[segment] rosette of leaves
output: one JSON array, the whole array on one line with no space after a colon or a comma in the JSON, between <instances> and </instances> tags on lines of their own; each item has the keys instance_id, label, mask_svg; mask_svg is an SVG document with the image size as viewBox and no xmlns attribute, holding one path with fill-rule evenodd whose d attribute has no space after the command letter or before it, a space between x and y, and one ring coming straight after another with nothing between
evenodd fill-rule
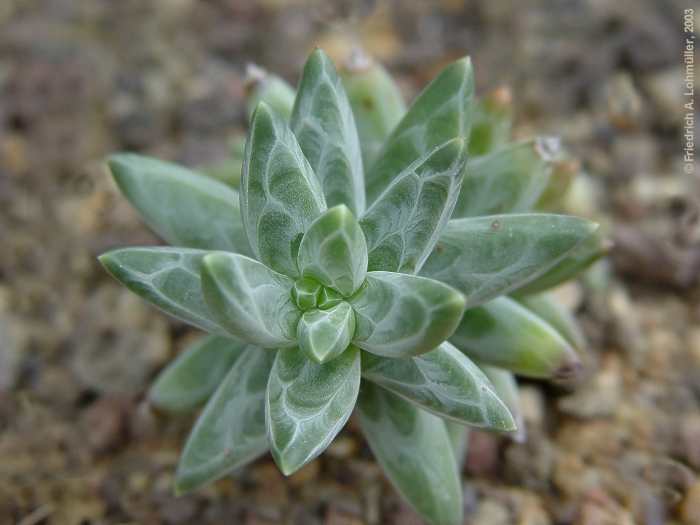
<instances>
[{"instance_id":1,"label":"rosette of leaves","mask_svg":"<svg viewBox=\"0 0 700 525\"><path fill-rule=\"evenodd\" d=\"M515 433L518 416L515 373L536 377L566 376L577 362L573 347L579 343L574 323L541 292L575 275L591 260L596 226L584 219L530 211L550 189L554 160L543 141L505 142L509 127L501 107L474 98L472 67L467 57L446 67L407 108L389 75L376 63L357 55L341 75L320 49L309 56L296 92L282 80L257 69L249 93L255 103L242 159L242 176L224 176L230 185L183 167L133 154L115 154L108 163L119 188L157 234L174 247L135 247L112 250L99 258L113 277L169 315L208 332L161 372L148 395L156 408L182 413L204 406L185 445L176 476L176 491L187 492L219 478L269 451L284 474L293 473L323 452L355 411L369 446L400 494L431 524L462 523L461 465L468 426Z\"/></svg>"}]
</instances>

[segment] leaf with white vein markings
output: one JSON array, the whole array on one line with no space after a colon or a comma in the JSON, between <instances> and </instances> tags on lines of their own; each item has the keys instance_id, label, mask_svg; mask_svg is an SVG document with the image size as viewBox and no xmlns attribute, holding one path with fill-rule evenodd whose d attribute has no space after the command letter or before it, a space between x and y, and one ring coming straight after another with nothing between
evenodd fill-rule
<instances>
[{"instance_id":1,"label":"leaf with white vein markings","mask_svg":"<svg viewBox=\"0 0 700 525\"><path fill-rule=\"evenodd\" d=\"M398 491L427 522L433 525L459 525L463 523L462 492L459 474L450 438L444 423L440 418L421 409L390 392L367 382L363 382L358 404L359 421L365 437L374 455Z\"/></svg>"},{"instance_id":2,"label":"leaf with white vein markings","mask_svg":"<svg viewBox=\"0 0 700 525\"><path fill-rule=\"evenodd\" d=\"M468 139L473 108L474 83L472 66L469 58L464 58L447 66L419 95L387 140L376 161L366 172L367 197L370 204L384 191L399 173L440 145L455 138Z\"/></svg>"},{"instance_id":3,"label":"leaf with white vein markings","mask_svg":"<svg viewBox=\"0 0 700 525\"><path fill-rule=\"evenodd\" d=\"M280 350L270 375L266 398L266 419L272 455L281 471L286 475L290 475L323 452L346 423L353 410L358 394L361 376L360 363L360 351L356 348L351 347L337 358L328 363L320 365L311 361L297 348Z\"/></svg>"},{"instance_id":4,"label":"leaf with white vein markings","mask_svg":"<svg viewBox=\"0 0 700 525\"><path fill-rule=\"evenodd\" d=\"M299 248L298 261L299 269L304 277L310 277L324 285L333 289L345 296L353 294L363 282L367 269L367 247L363 232L354 216L346 206L340 205L328 210L314 221L304 235Z\"/></svg>"},{"instance_id":5,"label":"leaf with white vein markings","mask_svg":"<svg viewBox=\"0 0 700 525\"><path fill-rule=\"evenodd\" d=\"M363 354L363 377L435 414L464 424L504 432L515 431L515 423L507 407L494 391L492 386L482 371L463 354L449 343L445 342L432 351L413 358L395 359L384 358L367 353Z\"/></svg>"},{"instance_id":6,"label":"leaf with white vein markings","mask_svg":"<svg viewBox=\"0 0 700 525\"><path fill-rule=\"evenodd\" d=\"M250 462L268 450L265 420L265 404L264 399L268 378L275 356L275 352L267 351L250 345L233 366L202 412L189 436L179 463L176 476L176 489L178 493L185 493L217 479Z\"/></svg>"},{"instance_id":7,"label":"leaf with white vein markings","mask_svg":"<svg viewBox=\"0 0 700 525\"><path fill-rule=\"evenodd\" d=\"M183 167L156 159L133 154L118 154L110 157L108 164L115 180L121 191L144 218L149 227L170 244L192 248L230 251L249 255L250 251L240 214L238 192L227 185Z\"/></svg>"},{"instance_id":8,"label":"leaf with white vein markings","mask_svg":"<svg viewBox=\"0 0 700 525\"><path fill-rule=\"evenodd\" d=\"M293 284L291 279L268 268L259 262L241 255L220 252L208 254L203 260L202 275L202 287L206 301L212 314L234 337L265 348L289 347L295 345L296 335L296 325L301 314L292 301L291 292Z\"/></svg>"},{"instance_id":9,"label":"leaf with white vein markings","mask_svg":"<svg viewBox=\"0 0 700 525\"><path fill-rule=\"evenodd\" d=\"M369 255L368 266L370 270L396 271L406 273L417 273L432 250L453 211L464 174L464 166L466 162L466 143L464 139L458 138L443 144L427 153L400 173L370 207L360 221L366 238Z\"/></svg>"},{"instance_id":10,"label":"leaf with white vein markings","mask_svg":"<svg viewBox=\"0 0 700 525\"><path fill-rule=\"evenodd\" d=\"M468 309L516 289L546 272L592 234L597 228L596 224L581 218L549 214L512 214L450 220L433 252L423 267L422 274L450 285L464 293Z\"/></svg>"},{"instance_id":11,"label":"leaf with white vein markings","mask_svg":"<svg viewBox=\"0 0 700 525\"><path fill-rule=\"evenodd\" d=\"M350 343L355 331L355 318L353 310L347 302L342 302L326 310L313 310L305 312L302 316L297 327L297 332L300 349L311 359L320 364L330 361L346 350Z\"/></svg>"},{"instance_id":12,"label":"leaf with white vein markings","mask_svg":"<svg viewBox=\"0 0 700 525\"><path fill-rule=\"evenodd\" d=\"M222 335L228 335L227 331L213 318L204 300L202 292L200 275L203 257L211 252L182 248L160 247L133 247L113 250L100 256L99 260L112 276L128 288L166 313L178 319L211 333Z\"/></svg>"},{"instance_id":13,"label":"leaf with white vein markings","mask_svg":"<svg viewBox=\"0 0 700 525\"><path fill-rule=\"evenodd\" d=\"M276 271L295 278L299 275L296 260L299 243L303 234L314 219L326 209L325 199L318 181L288 125L265 104L261 102L254 114L246 146L240 193L241 212L250 245L258 260Z\"/></svg>"},{"instance_id":14,"label":"leaf with white vein markings","mask_svg":"<svg viewBox=\"0 0 700 525\"><path fill-rule=\"evenodd\" d=\"M306 63L297 94L290 122L291 128L297 138L300 146L321 184L328 206L346 204L354 214L360 214L364 210L365 198L362 159L358 136L352 111L342 84L331 61L322 51L318 49L311 54Z\"/></svg>"},{"instance_id":15,"label":"leaf with white vein markings","mask_svg":"<svg viewBox=\"0 0 700 525\"><path fill-rule=\"evenodd\" d=\"M355 312L357 328L353 342L360 348L384 357L409 357L427 352L435 348L452 334L464 312L464 298L455 290L437 281L410 275L387 272L369 272L364 286L349 300Z\"/></svg>"}]
</instances>

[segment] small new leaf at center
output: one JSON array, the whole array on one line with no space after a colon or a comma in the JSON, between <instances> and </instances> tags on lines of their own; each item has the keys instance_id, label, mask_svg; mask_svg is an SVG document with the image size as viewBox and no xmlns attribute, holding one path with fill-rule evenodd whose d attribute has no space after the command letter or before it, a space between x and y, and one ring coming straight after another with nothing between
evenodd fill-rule
<instances>
[{"instance_id":1,"label":"small new leaf at center","mask_svg":"<svg viewBox=\"0 0 700 525\"><path fill-rule=\"evenodd\" d=\"M300 347L309 358L320 364L330 361L345 351L351 341L355 331L355 315L350 305L346 302L342 302L327 310L312 310L304 313L297 327L297 334Z\"/></svg>"}]
</instances>

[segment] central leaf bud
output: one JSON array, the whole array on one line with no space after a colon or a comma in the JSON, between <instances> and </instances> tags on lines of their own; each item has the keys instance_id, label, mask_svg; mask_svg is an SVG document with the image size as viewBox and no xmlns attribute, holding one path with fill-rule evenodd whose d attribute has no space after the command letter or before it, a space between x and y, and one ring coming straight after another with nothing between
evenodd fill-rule
<instances>
[{"instance_id":1,"label":"central leaf bud","mask_svg":"<svg viewBox=\"0 0 700 525\"><path fill-rule=\"evenodd\" d=\"M310 278L302 278L295 282L291 292L292 298L299 309L305 311L318 307L319 297L321 293L322 287L318 282Z\"/></svg>"}]
</instances>

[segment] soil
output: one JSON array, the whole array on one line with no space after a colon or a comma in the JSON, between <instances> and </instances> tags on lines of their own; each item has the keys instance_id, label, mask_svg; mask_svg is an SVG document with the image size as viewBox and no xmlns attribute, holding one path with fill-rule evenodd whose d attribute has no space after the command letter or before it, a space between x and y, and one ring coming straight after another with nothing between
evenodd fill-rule
<instances>
[{"instance_id":1,"label":"soil","mask_svg":"<svg viewBox=\"0 0 700 525\"><path fill-rule=\"evenodd\" d=\"M274 0L119 0L3 0L0 6L0 518L0 524L327 524L411 524L420 522L390 488L352 423L323 456L286 480L268 457L194 494L176 499L171 490L177 457L191 421L155 415L143 400L152 377L196 334L186 326L171 321L111 281L94 257L113 246L159 243L116 190L103 168L104 155L117 150L133 150L195 166L225 161L231 139L245 128L243 75L246 62L256 62L294 82L309 49L318 44L337 57L358 41L387 64L409 99L447 62L467 52L474 58L479 92L510 85L517 106L517 137L557 133L580 160L588 176L567 207L605 223L615 244L610 257L580 281L556 292L574 309L589 339L587 378L572 392L541 382L522 382L528 441L522 444L475 431L464 471L466 523L482 525L555 525L700 524L700 203L700 181L682 170L682 11L689 4L673 0L562 1L556 0L410 2L310 2Z\"/></svg>"}]
</instances>

